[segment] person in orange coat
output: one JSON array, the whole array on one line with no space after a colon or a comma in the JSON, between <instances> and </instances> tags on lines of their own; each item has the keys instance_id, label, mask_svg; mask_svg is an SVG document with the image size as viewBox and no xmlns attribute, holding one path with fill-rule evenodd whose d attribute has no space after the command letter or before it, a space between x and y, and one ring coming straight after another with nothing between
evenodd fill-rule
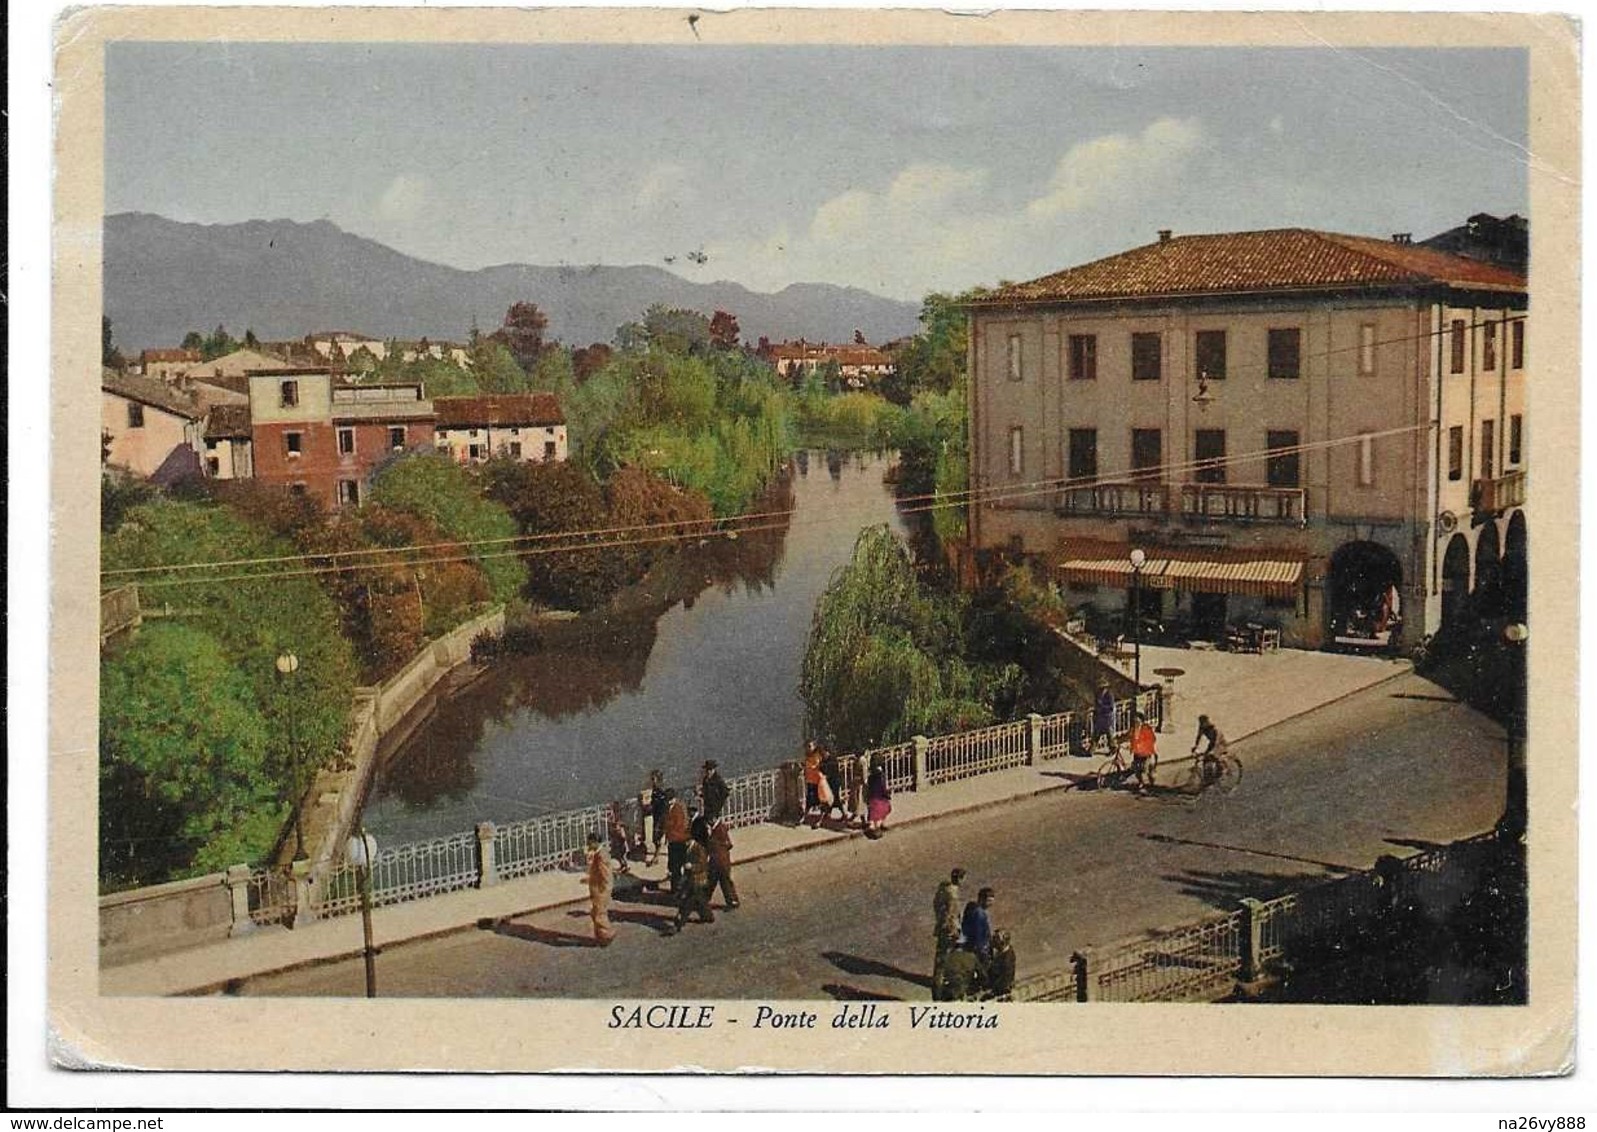
<instances>
[{"instance_id":1,"label":"person in orange coat","mask_svg":"<svg viewBox=\"0 0 1597 1132\"><path fill-rule=\"evenodd\" d=\"M609 918L609 906L613 890L613 873L608 854L601 848L599 836L590 833L587 838L587 867L586 882L588 886L590 901L590 911L595 941L600 946L608 946L616 934Z\"/></svg>"},{"instance_id":2,"label":"person in orange coat","mask_svg":"<svg viewBox=\"0 0 1597 1132\"><path fill-rule=\"evenodd\" d=\"M1145 717L1139 714L1135 718L1131 733L1130 742L1131 752L1133 757L1132 774L1137 784L1136 789L1139 794L1143 793L1147 786L1153 785L1153 769L1156 759L1156 733Z\"/></svg>"},{"instance_id":3,"label":"person in orange coat","mask_svg":"<svg viewBox=\"0 0 1597 1132\"><path fill-rule=\"evenodd\" d=\"M667 868L671 892L675 894L681 891L683 871L687 863L689 843L692 839L689 815L685 802L674 790L667 790L668 799L664 827L667 850Z\"/></svg>"},{"instance_id":4,"label":"person in orange coat","mask_svg":"<svg viewBox=\"0 0 1597 1132\"><path fill-rule=\"evenodd\" d=\"M803 761L803 777L805 785L805 817L809 818L821 811L821 785L824 781L821 765L823 756L818 743L811 739L806 745Z\"/></svg>"}]
</instances>

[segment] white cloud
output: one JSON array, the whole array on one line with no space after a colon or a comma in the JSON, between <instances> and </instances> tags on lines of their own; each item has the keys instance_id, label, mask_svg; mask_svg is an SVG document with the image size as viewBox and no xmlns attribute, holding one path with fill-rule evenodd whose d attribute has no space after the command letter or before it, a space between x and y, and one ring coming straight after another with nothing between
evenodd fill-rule
<instances>
[{"instance_id":1,"label":"white cloud","mask_svg":"<svg viewBox=\"0 0 1597 1132\"><path fill-rule=\"evenodd\" d=\"M853 187L824 201L796 232L785 226L759 238L713 245L709 250L721 273L759 288L774 289L798 279L858 285L884 294L913 299L933 289L959 289L978 282L996 282L995 272L1023 279L1068 265L1086 227L1123 223L1125 210L1138 202L1167 196L1180 184L1204 138L1197 121L1165 117L1152 122L1138 134L1107 134L1076 143L1059 159L1049 179L1029 190L1016 185L1018 203L1001 207L988 191L993 177L986 167L915 163L898 170L885 185Z\"/></svg>"},{"instance_id":2,"label":"white cloud","mask_svg":"<svg viewBox=\"0 0 1597 1132\"><path fill-rule=\"evenodd\" d=\"M1158 192L1173 182L1201 141L1202 131L1195 120L1160 118L1145 128L1140 135L1111 134L1097 137L1071 147L1056 166L1047 193L1031 202L1027 211L1038 218L1078 212L1130 195L1145 196Z\"/></svg>"},{"instance_id":3,"label":"white cloud","mask_svg":"<svg viewBox=\"0 0 1597 1132\"><path fill-rule=\"evenodd\" d=\"M400 174L393 179L382 193L377 204L377 213L380 218L387 221L409 221L419 216L427 200L428 190L426 179Z\"/></svg>"}]
</instances>

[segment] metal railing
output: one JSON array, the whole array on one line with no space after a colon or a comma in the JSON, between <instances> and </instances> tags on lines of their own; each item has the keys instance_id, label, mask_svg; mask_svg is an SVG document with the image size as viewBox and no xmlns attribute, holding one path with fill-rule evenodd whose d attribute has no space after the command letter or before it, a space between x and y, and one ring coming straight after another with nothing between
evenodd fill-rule
<instances>
[{"instance_id":1,"label":"metal railing","mask_svg":"<svg viewBox=\"0 0 1597 1132\"><path fill-rule=\"evenodd\" d=\"M1242 912L1212 918L1146 939L1085 953L1088 1001L1146 1002L1157 1001L1209 1001L1233 989L1241 966Z\"/></svg>"},{"instance_id":2,"label":"metal railing","mask_svg":"<svg viewBox=\"0 0 1597 1132\"><path fill-rule=\"evenodd\" d=\"M1471 507L1476 512L1494 512L1524 506L1526 498L1526 473L1522 470L1515 470L1498 477L1473 481L1471 492Z\"/></svg>"},{"instance_id":3,"label":"metal railing","mask_svg":"<svg viewBox=\"0 0 1597 1132\"><path fill-rule=\"evenodd\" d=\"M1305 520L1305 491L1301 488L1277 488L1254 485L1191 484L1180 486L1181 510L1184 517L1252 522L1291 523L1303 524Z\"/></svg>"},{"instance_id":4,"label":"metal railing","mask_svg":"<svg viewBox=\"0 0 1597 1132\"><path fill-rule=\"evenodd\" d=\"M737 777L727 781L730 793L722 818L734 829L780 819L783 798L781 770L773 768Z\"/></svg>"},{"instance_id":5,"label":"metal railing","mask_svg":"<svg viewBox=\"0 0 1597 1132\"><path fill-rule=\"evenodd\" d=\"M251 922L258 925L284 924L291 923L295 915L297 904L296 882L289 872L279 869L254 869L246 880L249 917Z\"/></svg>"},{"instance_id":6,"label":"metal railing","mask_svg":"<svg viewBox=\"0 0 1597 1132\"><path fill-rule=\"evenodd\" d=\"M1169 510L1170 486L1157 481L1119 481L1098 483L1090 486L1069 488L1061 492L1055 506L1060 515L1140 516L1161 515Z\"/></svg>"},{"instance_id":7,"label":"metal railing","mask_svg":"<svg viewBox=\"0 0 1597 1132\"><path fill-rule=\"evenodd\" d=\"M1029 726L1028 721L1018 721L934 738L928 741L926 752L927 785L935 785L1021 766L1028 762Z\"/></svg>"},{"instance_id":8,"label":"metal railing","mask_svg":"<svg viewBox=\"0 0 1597 1132\"><path fill-rule=\"evenodd\" d=\"M475 833L454 835L423 842L406 844L378 851L372 867L371 888L373 906L384 906L476 886L481 878ZM337 916L359 910L360 901L356 869L344 863L325 875L315 906L319 916Z\"/></svg>"},{"instance_id":9,"label":"metal railing","mask_svg":"<svg viewBox=\"0 0 1597 1132\"><path fill-rule=\"evenodd\" d=\"M500 878L510 878L570 866L581 860L589 833L605 839L607 834L609 807L595 806L579 810L536 817L494 828L493 841L495 868Z\"/></svg>"}]
</instances>

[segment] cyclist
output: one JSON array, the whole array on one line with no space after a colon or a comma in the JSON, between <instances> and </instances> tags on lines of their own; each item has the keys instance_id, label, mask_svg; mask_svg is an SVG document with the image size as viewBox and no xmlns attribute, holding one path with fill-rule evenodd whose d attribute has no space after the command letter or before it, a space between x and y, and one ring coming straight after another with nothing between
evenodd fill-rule
<instances>
[{"instance_id":1,"label":"cyclist","mask_svg":"<svg viewBox=\"0 0 1597 1132\"><path fill-rule=\"evenodd\" d=\"M1221 772L1221 758L1227 754L1228 748L1225 738L1207 715L1199 715L1198 730L1191 753L1198 758L1203 769L1203 784L1208 785L1219 779ZM1204 749L1200 752L1199 747L1205 744Z\"/></svg>"},{"instance_id":2,"label":"cyclist","mask_svg":"<svg viewBox=\"0 0 1597 1132\"><path fill-rule=\"evenodd\" d=\"M1151 766L1156 756L1156 732L1141 713L1135 715L1130 740L1130 746L1133 757L1131 772L1136 782L1136 792L1141 795L1152 782Z\"/></svg>"}]
</instances>

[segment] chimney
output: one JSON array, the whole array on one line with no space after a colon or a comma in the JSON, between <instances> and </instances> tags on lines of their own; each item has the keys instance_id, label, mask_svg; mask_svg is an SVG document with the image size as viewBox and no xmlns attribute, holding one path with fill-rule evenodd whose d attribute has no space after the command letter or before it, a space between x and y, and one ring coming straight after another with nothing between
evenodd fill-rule
<instances>
[{"instance_id":1,"label":"chimney","mask_svg":"<svg viewBox=\"0 0 1597 1132\"><path fill-rule=\"evenodd\" d=\"M1412 234L1408 232L1393 233L1391 239L1394 244L1404 245L1408 245L1412 243Z\"/></svg>"},{"instance_id":2,"label":"chimney","mask_svg":"<svg viewBox=\"0 0 1597 1132\"><path fill-rule=\"evenodd\" d=\"M1158 231L1158 239L1160 244L1168 243L1172 237L1172 229L1162 229Z\"/></svg>"}]
</instances>

